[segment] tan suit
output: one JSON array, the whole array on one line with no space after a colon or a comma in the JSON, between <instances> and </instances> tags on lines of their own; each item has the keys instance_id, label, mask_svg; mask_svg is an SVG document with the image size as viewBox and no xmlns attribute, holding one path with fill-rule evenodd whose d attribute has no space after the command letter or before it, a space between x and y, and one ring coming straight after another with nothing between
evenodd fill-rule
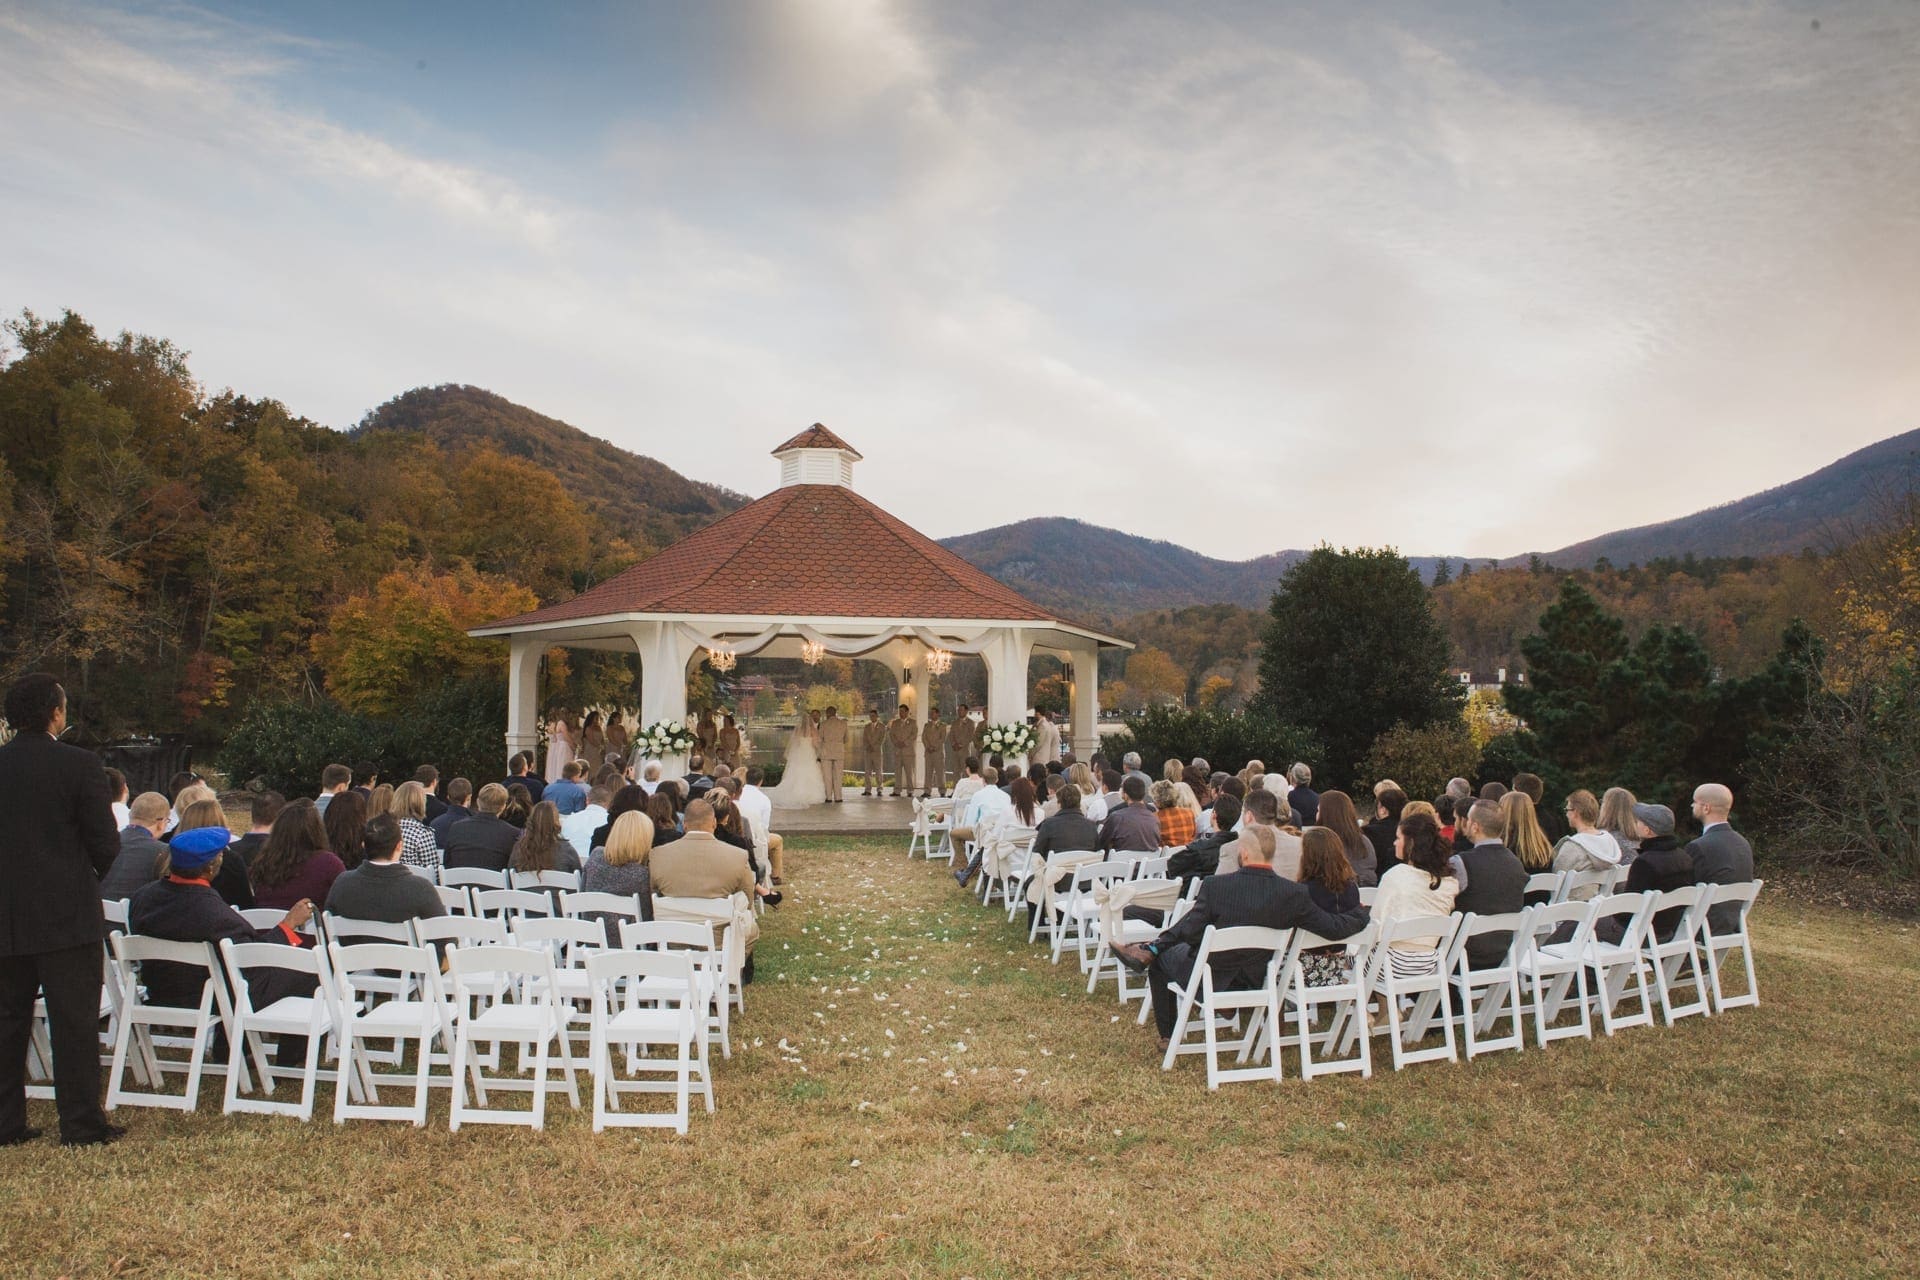
<instances>
[{"instance_id":1,"label":"tan suit","mask_svg":"<svg viewBox=\"0 0 1920 1280\"><path fill-rule=\"evenodd\" d=\"M947 783L947 772L945 759L948 726L937 719L929 719L921 731L924 767L923 782L924 789L934 795L944 794Z\"/></svg>"},{"instance_id":2,"label":"tan suit","mask_svg":"<svg viewBox=\"0 0 1920 1280\"><path fill-rule=\"evenodd\" d=\"M879 794L883 788L885 744L887 732L886 723L875 716L862 727L860 736L861 752L860 762L863 773L863 794Z\"/></svg>"},{"instance_id":3,"label":"tan suit","mask_svg":"<svg viewBox=\"0 0 1920 1280\"><path fill-rule=\"evenodd\" d=\"M896 767L894 795L912 792L915 779L915 758L918 748L918 728L911 716L897 717L888 722L887 734L889 743L893 751Z\"/></svg>"},{"instance_id":4,"label":"tan suit","mask_svg":"<svg viewBox=\"0 0 1920 1280\"><path fill-rule=\"evenodd\" d=\"M835 714L828 714L820 725L818 749L825 785L825 795L828 802L840 802L843 797L844 764L847 745L847 722Z\"/></svg>"},{"instance_id":5,"label":"tan suit","mask_svg":"<svg viewBox=\"0 0 1920 1280\"><path fill-rule=\"evenodd\" d=\"M1043 764L1056 762L1060 758L1061 738L1059 728L1049 719L1039 721L1036 725L1036 739L1033 755L1034 760Z\"/></svg>"},{"instance_id":6,"label":"tan suit","mask_svg":"<svg viewBox=\"0 0 1920 1280\"><path fill-rule=\"evenodd\" d=\"M749 918L755 890L755 880L745 851L722 842L709 832L689 831L678 840L654 849L647 857L653 893L665 896L696 898L725 898L740 893ZM745 944L750 950L758 935L757 923L746 934Z\"/></svg>"},{"instance_id":7,"label":"tan suit","mask_svg":"<svg viewBox=\"0 0 1920 1280\"><path fill-rule=\"evenodd\" d=\"M948 731L949 769L956 777L963 772L965 760L973 753L979 725L969 716L964 716L949 724Z\"/></svg>"}]
</instances>

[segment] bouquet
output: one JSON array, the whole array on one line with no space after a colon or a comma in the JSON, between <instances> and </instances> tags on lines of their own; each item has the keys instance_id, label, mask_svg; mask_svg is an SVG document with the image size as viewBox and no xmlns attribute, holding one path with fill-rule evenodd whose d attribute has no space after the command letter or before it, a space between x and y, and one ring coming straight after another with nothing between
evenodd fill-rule
<instances>
[{"instance_id":1,"label":"bouquet","mask_svg":"<svg viewBox=\"0 0 1920 1280\"><path fill-rule=\"evenodd\" d=\"M985 727L980 738L982 750L989 753L996 753L1008 758L1027 754L1036 745L1036 735L1031 727L1023 723L1010 723Z\"/></svg>"},{"instance_id":2,"label":"bouquet","mask_svg":"<svg viewBox=\"0 0 1920 1280\"><path fill-rule=\"evenodd\" d=\"M657 759L688 753L696 742L691 728L679 720L663 720L648 726L639 734L636 740L638 745L647 757Z\"/></svg>"}]
</instances>

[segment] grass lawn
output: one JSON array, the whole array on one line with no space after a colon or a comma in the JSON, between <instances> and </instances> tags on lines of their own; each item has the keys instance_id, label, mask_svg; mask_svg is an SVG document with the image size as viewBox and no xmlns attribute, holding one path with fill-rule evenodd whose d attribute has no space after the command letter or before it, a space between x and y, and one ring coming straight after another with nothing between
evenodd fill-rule
<instances>
[{"instance_id":1,"label":"grass lawn","mask_svg":"<svg viewBox=\"0 0 1920 1280\"><path fill-rule=\"evenodd\" d=\"M1090 998L1070 961L1057 968L933 867L903 858L904 838L794 840L787 905L768 916L731 1063L716 1062L717 1114L695 1116L692 1133L592 1134L588 1116L550 1102L545 1133L484 1127L448 1134L441 1092L429 1127L217 1115L219 1081L206 1085L199 1115L122 1109L133 1135L108 1151L65 1153L46 1142L0 1152L0 1272L10 1275L543 1276L1268 1276L1912 1276L1920 1265L1920 930L1911 924L1763 898L1755 917L1763 1006L1709 1019L1373 1077L1227 1086L1209 1096L1198 1059L1163 1075L1152 1035L1103 992ZM34 1103L34 1123L53 1127L52 1104Z\"/></svg>"}]
</instances>

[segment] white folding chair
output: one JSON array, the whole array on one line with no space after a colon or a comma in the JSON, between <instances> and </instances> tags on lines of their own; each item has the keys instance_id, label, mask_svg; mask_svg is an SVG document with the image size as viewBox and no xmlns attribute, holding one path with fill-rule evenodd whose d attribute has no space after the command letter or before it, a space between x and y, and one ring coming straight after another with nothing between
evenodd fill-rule
<instances>
[{"instance_id":1,"label":"white folding chair","mask_svg":"<svg viewBox=\"0 0 1920 1280\"><path fill-rule=\"evenodd\" d=\"M573 1018L570 1006L558 999L551 953L544 948L484 946L454 948L446 958L452 979L456 1025L452 1072L451 1131L458 1131L464 1123L524 1124L543 1130L546 1093L554 1087L549 1081L550 1047L557 1042L569 1100L576 1111L580 1107L567 1023ZM532 1080L485 1075L473 1054L475 1043L533 1045L535 1049ZM487 1089L531 1091L531 1105L527 1112L487 1107ZM472 1104L466 1099L469 1082L475 1095Z\"/></svg>"},{"instance_id":2,"label":"white folding chair","mask_svg":"<svg viewBox=\"0 0 1920 1280\"><path fill-rule=\"evenodd\" d=\"M435 885L436 891L445 910L450 914L463 916L473 914L470 887L464 886Z\"/></svg>"},{"instance_id":3,"label":"white folding chair","mask_svg":"<svg viewBox=\"0 0 1920 1280\"><path fill-rule=\"evenodd\" d=\"M999 825L987 836L989 853L983 861L981 899L983 905L990 904L997 890L1007 910L1007 920L1012 921L1024 899L1024 893L1039 860L1032 847L1037 834L1036 829L1008 821Z\"/></svg>"},{"instance_id":4,"label":"white folding chair","mask_svg":"<svg viewBox=\"0 0 1920 1280\"><path fill-rule=\"evenodd\" d=\"M556 989L562 1002L586 1002L590 995L586 965L591 955L607 948L604 926L597 921L563 918L522 917L512 923L513 946L540 947L547 950L554 960Z\"/></svg>"},{"instance_id":5,"label":"white folding chair","mask_svg":"<svg viewBox=\"0 0 1920 1280\"><path fill-rule=\"evenodd\" d=\"M745 934L737 919L737 905L731 897L709 899L667 896L656 894L652 896L654 922L688 922L705 925L717 941L716 949L720 955L722 980L716 995L731 1002L734 1009L744 1011L742 974L746 957ZM623 938L628 927L623 925Z\"/></svg>"},{"instance_id":6,"label":"white folding chair","mask_svg":"<svg viewBox=\"0 0 1920 1280\"><path fill-rule=\"evenodd\" d=\"M282 909L254 907L236 909L251 928L257 930L274 928L282 922L287 913Z\"/></svg>"},{"instance_id":7,"label":"white folding chair","mask_svg":"<svg viewBox=\"0 0 1920 1280\"><path fill-rule=\"evenodd\" d=\"M414 863L403 863L410 871L433 884L438 885L440 869L437 865L425 865Z\"/></svg>"},{"instance_id":8,"label":"white folding chair","mask_svg":"<svg viewBox=\"0 0 1920 1280\"><path fill-rule=\"evenodd\" d=\"M1625 869L1617 866L1586 871L1563 873L1563 879L1554 896L1552 902L1574 901L1607 896L1613 893L1616 886L1624 877Z\"/></svg>"},{"instance_id":9,"label":"white folding chair","mask_svg":"<svg viewBox=\"0 0 1920 1280\"><path fill-rule=\"evenodd\" d=\"M593 1130L598 1133L609 1127L671 1127L682 1135L688 1131L690 1096L695 1078L709 1114L714 1110L705 1028L707 1000L703 984L696 979L694 955L683 951L657 950L599 951L588 958L586 971L590 989L590 1065L594 1091ZM626 1093L670 1092L675 1104L671 1113L620 1111L619 1098ZM641 1051L664 1046L673 1050L670 1060L651 1057ZM626 1072L617 1069L614 1048L626 1048Z\"/></svg>"},{"instance_id":10,"label":"white folding chair","mask_svg":"<svg viewBox=\"0 0 1920 1280\"><path fill-rule=\"evenodd\" d=\"M333 988L324 950L275 943L238 943L222 938L219 949L232 992L233 1020L229 1028L229 1059L222 1114L242 1112L294 1116L304 1122L311 1119L324 1042L338 1024ZM250 970L275 969L314 979L312 994L281 996L263 1008L255 1008L248 979ZM262 1038L267 1035L307 1037L305 1064L300 1068L276 1066ZM250 1051L264 1097L242 1097L242 1059ZM298 1102L273 1101L272 1096L279 1079L297 1079L302 1083Z\"/></svg>"},{"instance_id":11,"label":"white folding chair","mask_svg":"<svg viewBox=\"0 0 1920 1280\"><path fill-rule=\"evenodd\" d=\"M1378 891L1377 886L1362 886L1357 889L1361 905L1370 908L1375 904Z\"/></svg>"},{"instance_id":12,"label":"white folding chair","mask_svg":"<svg viewBox=\"0 0 1920 1280\"><path fill-rule=\"evenodd\" d=\"M438 882L440 886L451 888L502 889L509 887L508 873L485 868L463 867L443 867Z\"/></svg>"},{"instance_id":13,"label":"white folding chair","mask_svg":"<svg viewBox=\"0 0 1920 1280\"><path fill-rule=\"evenodd\" d=\"M1709 919L1703 920L1700 937L1707 963L1714 1008L1718 1013L1737 1007L1758 1006L1759 1000L1749 924L1751 911L1764 881L1755 880L1749 882L1710 886L1713 890L1711 901L1705 901ZM1722 958L1736 948L1742 953L1747 987L1744 993L1731 996L1725 995L1722 980ZM1734 929L1724 933L1713 931L1710 919L1712 908L1729 904L1738 908Z\"/></svg>"},{"instance_id":14,"label":"white folding chair","mask_svg":"<svg viewBox=\"0 0 1920 1280\"><path fill-rule=\"evenodd\" d=\"M218 960L208 943L174 941L118 932L109 936L123 1000L105 1104L108 1112L123 1104L191 1111L196 1110L202 1073L224 1069L205 1062L210 1032L218 1025L231 1026L231 1011ZM198 1005L193 1008L148 1004L136 966L151 962L173 963L202 970L206 978ZM177 1095L160 1092L167 1070L179 1071L181 1063L160 1058L156 1050L155 1027L189 1031L188 1037L174 1042L188 1049L184 1094ZM129 1090L124 1083L130 1053L135 1053L153 1092Z\"/></svg>"},{"instance_id":15,"label":"white folding chair","mask_svg":"<svg viewBox=\"0 0 1920 1280\"><path fill-rule=\"evenodd\" d=\"M1260 1079L1281 1080L1282 1057L1267 1032L1280 1025L1279 969L1290 943L1291 931L1252 926L1208 927L1196 952L1193 972L1185 983L1169 983L1178 1003L1175 1027L1163 1059L1163 1070L1170 1070L1179 1054L1204 1053L1207 1059L1207 1081L1210 1091L1223 1083ZM1249 990L1229 990L1217 986L1210 959L1215 954L1235 951L1266 951L1261 984ZM1236 1062L1245 1063L1264 1047L1266 1066L1221 1068L1218 1057L1223 1050L1237 1052ZM1189 1026L1196 1016L1201 1025L1201 1043L1189 1044L1186 1040ZM1244 1017L1236 1039L1222 1045L1219 1038L1222 1027L1232 1029Z\"/></svg>"},{"instance_id":16,"label":"white folding chair","mask_svg":"<svg viewBox=\"0 0 1920 1280\"><path fill-rule=\"evenodd\" d=\"M416 1127L426 1126L433 1040L446 1030L450 1009L441 980L439 958L432 947L375 943L344 945L337 940L329 943L330 965L340 1017L340 1083L336 1085L334 1122L342 1125L347 1119L408 1120ZM363 975L400 974L409 994L375 1003L359 986ZM379 1073L375 1063L399 1062L408 1040L417 1041L416 1067L412 1073ZM379 1086L414 1088L412 1106L384 1106L379 1103ZM373 1053L366 1041L392 1041L392 1052ZM357 1084L362 1100L354 1101L349 1083Z\"/></svg>"},{"instance_id":17,"label":"white folding chair","mask_svg":"<svg viewBox=\"0 0 1920 1280\"><path fill-rule=\"evenodd\" d=\"M475 913L483 918L495 918L510 921L524 917L552 917L555 913L555 902L546 892L510 889L476 889L473 894Z\"/></svg>"},{"instance_id":18,"label":"white folding chair","mask_svg":"<svg viewBox=\"0 0 1920 1280\"><path fill-rule=\"evenodd\" d=\"M1678 909L1682 913L1668 940L1659 939L1657 927L1648 927L1644 940L1645 958L1653 971L1655 990L1666 1026L1672 1026L1678 1018L1694 1015L1710 1015L1709 986L1700 953L1699 937L1706 914L1704 902L1712 886L1692 885L1656 894L1650 910L1656 922L1661 912ZM1694 999L1683 1003L1675 998L1675 988L1692 986Z\"/></svg>"},{"instance_id":19,"label":"white folding chair","mask_svg":"<svg viewBox=\"0 0 1920 1280\"><path fill-rule=\"evenodd\" d=\"M641 921L645 916L638 894L620 895L601 892L562 892L559 897L560 915L565 918L594 920L602 923L609 948L620 946L618 930L619 923L624 920Z\"/></svg>"},{"instance_id":20,"label":"white folding chair","mask_svg":"<svg viewBox=\"0 0 1920 1280\"><path fill-rule=\"evenodd\" d=\"M512 872L510 888L522 890L555 889L576 893L580 888L580 873L549 870L537 872Z\"/></svg>"},{"instance_id":21,"label":"white folding chair","mask_svg":"<svg viewBox=\"0 0 1920 1280\"><path fill-rule=\"evenodd\" d=\"M448 944L463 946L504 946L509 944L508 922L501 917L485 918L474 916L443 916L439 917L416 918L410 922L413 945L425 946Z\"/></svg>"},{"instance_id":22,"label":"white folding chair","mask_svg":"<svg viewBox=\"0 0 1920 1280\"><path fill-rule=\"evenodd\" d=\"M1453 1026L1444 1009L1448 975L1442 961L1448 956L1461 920L1457 915L1408 918L1380 925L1369 967L1368 990L1381 998L1391 1045L1393 1066L1396 1071L1416 1062L1439 1060L1458 1061ZM1392 942L1426 942L1432 945L1431 971L1403 973L1395 972ZM1408 1047L1425 1039L1437 1020L1443 1044L1422 1050ZM1402 998L1407 999L1412 1007L1404 1016L1400 1007Z\"/></svg>"},{"instance_id":23,"label":"white folding chair","mask_svg":"<svg viewBox=\"0 0 1920 1280\"><path fill-rule=\"evenodd\" d=\"M1097 890L1116 882L1127 882L1131 877L1130 862L1112 860L1080 863L1074 867L1065 900L1058 913L1052 933L1052 962L1058 964L1070 937L1076 949L1079 968L1084 972L1091 967L1092 960L1087 944L1097 933L1099 921L1099 903L1095 895Z\"/></svg>"},{"instance_id":24,"label":"white folding chair","mask_svg":"<svg viewBox=\"0 0 1920 1280\"><path fill-rule=\"evenodd\" d=\"M1129 870L1130 878L1137 880L1166 878L1168 871L1169 856L1164 855L1143 857L1131 861Z\"/></svg>"},{"instance_id":25,"label":"white folding chair","mask_svg":"<svg viewBox=\"0 0 1920 1280\"><path fill-rule=\"evenodd\" d=\"M1524 1051L1524 1024L1519 957L1528 912L1489 914L1465 913L1444 964L1450 978L1453 1004L1462 1034L1467 1061L1479 1054L1507 1049ZM1506 934L1506 950L1498 964L1484 968L1472 968L1467 948L1471 939ZM1499 1036L1490 1034L1503 1017L1510 1023L1509 1035Z\"/></svg>"},{"instance_id":26,"label":"white folding chair","mask_svg":"<svg viewBox=\"0 0 1920 1280\"><path fill-rule=\"evenodd\" d=\"M671 951L687 955L692 959L694 980L699 986L706 1011L704 1027L707 1038L719 1044L724 1058L730 1058L730 1004L726 997L726 960L724 952L716 943L713 924L703 921L681 920L623 921L620 927L621 947L626 950ZM668 984L667 978L638 979L644 985L660 986Z\"/></svg>"},{"instance_id":27,"label":"white folding chair","mask_svg":"<svg viewBox=\"0 0 1920 1280\"><path fill-rule=\"evenodd\" d=\"M1302 1080L1345 1072L1358 1072L1364 1079L1371 1076L1371 1036L1365 1032L1369 994L1367 983L1379 927L1370 923L1365 929L1341 941L1330 940L1304 930L1296 930L1282 966L1282 990L1294 1009L1296 1043ZM1326 985L1309 985L1306 975L1307 952L1325 947L1343 947L1350 974L1345 981ZM1332 1011L1325 1031L1315 1031L1322 1008ZM1275 1026L1274 1035L1284 1037L1284 1028ZM1313 1049L1317 1041L1323 1052L1318 1058Z\"/></svg>"},{"instance_id":28,"label":"white folding chair","mask_svg":"<svg viewBox=\"0 0 1920 1280\"><path fill-rule=\"evenodd\" d=\"M1594 926L1593 901L1560 903L1534 907L1526 914L1515 954L1525 992L1534 1017L1536 1041L1541 1047L1553 1040L1573 1037L1592 1038L1587 970L1587 944ZM1565 1027L1552 1026L1570 1006L1578 1013L1578 1023ZM1564 943L1550 941L1562 925L1573 925L1573 933Z\"/></svg>"},{"instance_id":29,"label":"white folding chair","mask_svg":"<svg viewBox=\"0 0 1920 1280\"><path fill-rule=\"evenodd\" d=\"M411 921L388 922L347 918L328 912L323 915L324 935L328 943L340 942L350 946L366 943L388 943L401 946L412 946L415 942ZM364 994L378 994L384 997L396 997L405 994L407 981L404 975L363 974L355 986Z\"/></svg>"},{"instance_id":30,"label":"white folding chair","mask_svg":"<svg viewBox=\"0 0 1920 1280\"><path fill-rule=\"evenodd\" d=\"M1128 906L1160 910L1168 916L1177 904L1180 888L1178 880L1162 877L1128 881L1120 895L1125 899L1117 908L1108 896L1116 892L1113 885L1095 887L1094 898L1100 909L1095 925L1096 950L1088 967L1088 994L1094 994L1101 979L1110 977L1115 980L1119 1000L1124 1006L1136 998L1144 1001L1142 1016L1150 1005L1149 990L1144 981L1138 989L1130 986L1131 972L1113 953L1112 943L1143 945L1156 939L1165 927L1145 920L1127 918L1123 913Z\"/></svg>"},{"instance_id":31,"label":"white folding chair","mask_svg":"<svg viewBox=\"0 0 1920 1280\"><path fill-rule=\"evenodd\" d=\"M1653 1002L1647 986L1643 946L1650 929L1653 893L1630 893L1594 899L1594 923L1588 935L1588 960L1593 976L1592 998L1597 1005L1603 1030L1610 1036L1620 1029L1653 1025ZM1625 921L1618 941L1608 942L1600 936L1600 921L1624 917ZM1629 995L1629 987L1638 1003L1638 1012L1623 1015L1616 1012L1621 1001Z\"/></svg>"},{"instance_id":32,"label":"white folding chair","mask_svg":"<svg viewBox=\"0 0 1920 1280\"><path fill-rule=\"evenodd\" d=\"M1523 892L1525 898L1533 898L1537 895L1543 895L1535 905L1547 904L1561 900L1566 873L1549 871L1532 873L1526 881Z\"/></svg>"}]
</instances>

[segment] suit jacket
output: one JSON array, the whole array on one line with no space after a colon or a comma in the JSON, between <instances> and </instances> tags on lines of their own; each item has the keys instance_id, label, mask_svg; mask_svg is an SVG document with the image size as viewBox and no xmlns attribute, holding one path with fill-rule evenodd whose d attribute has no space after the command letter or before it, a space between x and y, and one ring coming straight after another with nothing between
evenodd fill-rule
<instances>
[{"instance_id":1,"label":"suit jacket","mask_svg":"<svg viewBox=\"0 0 1920 1280\"><path fill-rule=\"evenodd\" d=\"M542 799L546 784L544 779L531 772L521 776L511 776L503 780L501 785L509 790L516 784L525 786L529 792L533 803L538 804Z\"/></svg>"},{"instance_id":2,"label":"suit jacket","mask_svg":"<svg viewBox=\"0 0 1920 1280\"><path fill-rule=\"evenodd\" d=\"M1317 823L1317 815L1320 796L1311 787L1302 785L1293 787L1288 794L1288 801L1297 823L1303 828Z\"/></svg>"},{"instance_id":3,"label":"suit jacket","mask_svg":"<svg viewBox=\"0 0 1920 1280\"><path fill-rule=\"evenodd\" d=\"M1343 939L1365 928L1370 916L1366 908L1332 914L1316 904L1306 886L1281 878L1265 867L1244 867L1235 872L1203 879L1192 909L1158 939L1159 950L1181 943L1197 948L1208 926L1256 926L1279 929L1303 928L1330 939ZM1217 984L1244 986L1260 983L1271 954L1253 949L1215 953L1210 962Z\"/></svg>"},{"instance_id":4,"label":"suit jacket","mask_svg":"<svg viewBox=\"0 0 1920 1280\"><path fill-rule=\"evenodd\" d=\"M845 760L848 736L846 721L837 716L823 718L818 746L819 757L823 760Z\"/></svg>"},{"instance_id":5,"label":"suit jacket","mask_svg":"<svg viewBox=\"0 0 1920 1280\"><path fill-rule=\"evenodd\" d=\"M1057 761L1060 755L1061 735L1058 727L1049 720L1036 724L1036 742L1034 750L1034 759L1043 764Z\"/></svg>"},{"instance_id":6,"label":"suit jacket","mask_svg":"<svg viewBox=\"0 0 1920 1280\"><path fill-rule=\"evenodd\" d=\"M1722 822L1712 827L1686 846L1686 852L1691 859L1696 883L1729 884L1751 882L1754 878L1753 852L1746 838ZM1739 907L1735 904L1725 904L1710 908L1709 919L1713 933L1730 933L1738 927Z\"/></svg>"},{"instance_id":7,"label":"suit jacket","mask_svg":"<svg viewBox=\"0 0 1920 1280\"><path fill-rule=\"evenodd\" d=\"M978 730L978 724L969 716L958 719L947 726L947 738L948 748L955 753L957 765L972 753Z\"/></svg>"},{"instance_id":8,"label":"suit jacket","mask_svg":"<svg viewBox=\"0 0 1920 1280\"><path fill-rule=\"evenodd\" d=\"M119 852L110 869L100 882L100 897L105 900L116 901L130 898L134 892L159 878L156 872L159 857L167 847L142 827L129 826L119 834Z\"/></svg>"},{"instance_id":9,"label":"suit jacket","mask_svg":"<svg viewBox=\"0 0 1920 1280\"><path fill-rule=\"evenodd\" d=\"M1101 827L1076 810L1059 812L1043 820L1038 826L1032 848L1035 855L1043 857L1049 853L1059 851L1090 851L1098 848Z\"/></svg>"},{"instance_id":10,"label":"suit jacket","mask_svg":"<svg viewBox=\"0 0 1920 1280\"><path fill-rule=\"evenodd\" d=\"M103 934L99 878L111 869L120 849L105 772L99 757L40 732L23 732L0 748L0 876L7 888L0 896L0 956L28 955L100 943Z\"/></svg>"},{"instance_id":11,"label":"suit jacket","mask_svg":"<svg viewBox=\"0 0 1920 1280\"><path fill-rule=\"evenodd\" d=\"M1181 878L1183 893L1190 880L1217 875L1222 847L1235 839L1230 832L1213 831L1201 836L1169 857L1168 875Z\"/></svg>"},{"instance_id":12,"label":"suit jacket","mask_svg":"<svg viewBox=\"0 0 1920 1280\"><path fill-rule=\"evenodd\" d=\"M750 901L755 889L755 880L746 852L721 841L709 832L689 831L664 848L656 846L648 859L653 892L665 896L701 898L725 897L737 892L747 895Z\"/></svg>"},{"instance_id":13,"label":"suit jacket","mask_svg":"<svg viewBox=\"0 0 1920 1280\"><path fill-rule=\"evenodd\" d=\"M442 841L444 868L477 868L500 871L508 868L513 847L520 834L519 830L498 817L477 813L469 818L453 823L446 829Z\"/></svg>"},{"instance_id":14,"label":"suit jacket","mask_svg":"<svg viewBox=\"0 0 1920 1280\"><path fill-rule=\"evenodd\" d=\"M882 764L887 737L886 722L876 719L871 719L861 728L860 741L863 754L862 759L867 766L877 770Z\"/></svg>"},{"instance_id":15,"label":"suit jacket","mask_svg":"<svg viewBox=\"0 0 1920 1280\"><path fill-rule=\"evenodd\" d=\"M427 825L434 836L437 844L444 849L448 830L456 823L474 815L474 810L466 806L456 806L448 805L440 815L429 820Z\"/></svg>"},{"instance_id":16,"label":"suit jacket","mask_svg":"<svg viewBox=\"0 0 1920 1280\"><path fill-rule=\"evenodd\" d=\"M901 718L896 716L893 720L889 721L887 731L889 741L897 753L903 754L911 750L919 732L919 728L911 717Z\"/></svg>"},{"instance_id":17,"label":"suit jacket","mask_svg":"<svg viewBox=\"0 0 1920 1280\"><path fill-rule=\"evenodd\" d=\"M1159 825L1155 811L1143 803L1127 803L1109 811L1101 826L1099 845L1100 849L1153 853L1161 847Z\"/></svg>"},{"instance_id":18,"label":"suit jacket","mask_svg":"<svg viewBox=\"0 0 1920 1280\"><path fill-rule=\"evenodd\" d=\"M947 746L948 725L944 722L930 719L922 728L920 735L923 751L926 755L938 758L943 757Z\"/></svg>"}]
</instances>

